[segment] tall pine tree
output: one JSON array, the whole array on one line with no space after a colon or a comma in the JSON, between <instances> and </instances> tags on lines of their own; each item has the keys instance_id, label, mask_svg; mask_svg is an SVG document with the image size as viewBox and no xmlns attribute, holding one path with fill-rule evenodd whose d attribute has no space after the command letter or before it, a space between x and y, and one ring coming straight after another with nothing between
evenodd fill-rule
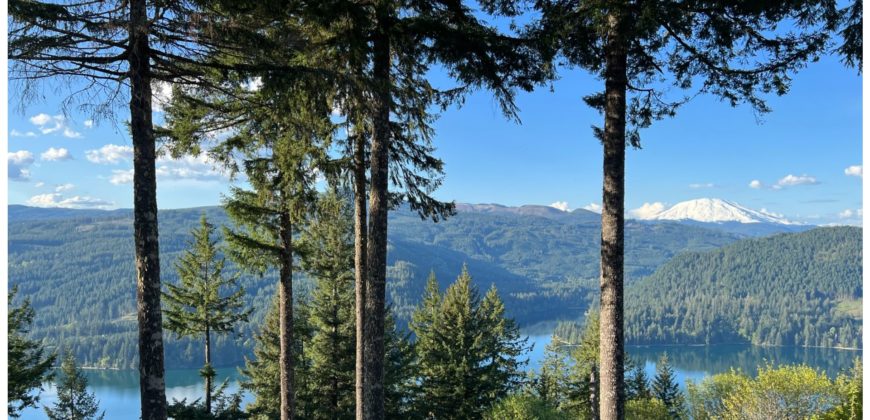
<instances>
[{"instance_id":1,"label":"tall pine tree","mask_svg":"<svg viewBox=\"0 0 870 420\"><path fill-rule=\"evenodd\" d=\"M205 380L205 411L211 413L212 393L214 386L215 371L211 364L211 340L212 334L232 333L238 323L248 320L251 309L244 309L244 288L237 286L238 276L226 276L224 272L225 258L219 255L220 250L213 236L215 227L209 223L204 213L200 220L200 227L191 231L193 239L187 243L189 247L175 264L180 280L179 285L167 284L167 290L164 295L166 302L164 323L166 328L181 336L202 336L204 343L204 355L205 363L200 373Z\"/></svg>"}]
</instances>

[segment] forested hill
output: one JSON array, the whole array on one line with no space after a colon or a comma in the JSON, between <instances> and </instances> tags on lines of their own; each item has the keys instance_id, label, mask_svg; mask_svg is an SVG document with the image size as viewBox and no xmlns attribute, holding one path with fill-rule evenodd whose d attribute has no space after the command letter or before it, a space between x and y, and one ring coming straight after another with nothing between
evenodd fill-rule
<instances>
[{"instance_id":1,"label":"forested hill","mask_svg":"<svg viewBox=\"0 0 870 420\"><path fill-rule=\"evenodd\" d=\"M581 210L569 213L531 205L520 211L488 211L480 208L462 209L457 216L438 224L420 220L418 216L402 209L391 213L388 267L388 296L401 324L405 322L422 294L427 276L433 270L443 286L453 281L466 263L476 283L485 289L495 283L505 301L508 313L524 325L547 320L578 318L598 293L599 215ZM30 298L37 314L31 334L44 339L49 346L71 345L82 363L90 366L135 367L135 292L131 214L130 210L104 211L30 208L10 205L9 246L9 281L20 288L19 298ZM652 273L657 267L680 252L713 249L740 239L735 235L671 222L653 223L626 222L626 274L629 282ZM173 264L204 210L215 225L228 223L221 207L194 209L164 210L159 213L162 275L164 281L177 282ZM245 276L241 282L247 290L247 301L256 308L252 322L241 327L241 338L220 337L215 339L214 365L224 366L240 362L251 348L251 339L273 294L275 276L261 278ZM167 367L197 367L202 364L201 345L169 337L166 343ZM308 286L303 276L298 276L297 295L304 295Z\"/></svg>"},{"instance_id":2,"label":"forested hill","mask_svg":"<svg viewBox=\"0 0 870 420\"><path fill-rule=\"evenodd\" d=\"M652 275L636 283L626 291L626 337L629 343L639 344L662 343L708 343L747 342L766 345L776 345L861 347L862 253L862 229L854 227L829 227L803 232L742 241L711 252L693 252L679 255L661 267Z\"/></svg>"}]
</instances>

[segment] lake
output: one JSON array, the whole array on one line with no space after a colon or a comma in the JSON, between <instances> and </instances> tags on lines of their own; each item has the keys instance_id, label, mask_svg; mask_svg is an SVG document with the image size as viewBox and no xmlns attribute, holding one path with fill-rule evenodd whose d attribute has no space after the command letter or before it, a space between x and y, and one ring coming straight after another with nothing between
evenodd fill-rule
<instances>
[{"instance_id":1,"label":"lake","mask_svg":"<svg viewBox=\"0 0 870 420\"><path fill-rule=\"evenodd\" d=\"M861 351L823 348L779 347L762 347L747 345L715 345L711 346L625 346L628 356L643 363L650 379L655 375L655 363L663 353L667 353L681 387L685 388L686 380L698 381L706 376L727 371L733 367L753 374L758 366L765 363L782 364L804 363L825 371L830 376L835 376L839 371L850 368L854 359L861 356ZM90 391L94 393L106 415L106 420L137 418L139 409L138 374L136 370L86 370ZM167 370L166 376L167 396L168 400L185 398L192 400L201 397L203 384L197 369ZM549 334L529 336L529 343L535 345L528 354L529 362L527 369L536 369L544 357L545 349L551 338ZM239 375L236 368L217 368L219 381L229 377L231 381L230 392L237 392ZM56 399L54 386L48 383L41 395L41 404L52 405ZM44 409L26 409L21 419L46 419ZM246 394L245 402L252 401L253 397Z\"/></svg>"}]
</instances>

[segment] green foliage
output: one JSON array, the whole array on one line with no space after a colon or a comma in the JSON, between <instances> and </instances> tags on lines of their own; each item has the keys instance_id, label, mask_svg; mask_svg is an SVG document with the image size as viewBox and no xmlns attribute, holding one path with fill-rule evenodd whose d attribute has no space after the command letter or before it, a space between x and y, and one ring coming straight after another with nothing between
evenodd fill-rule
<instances>
[{"instance_id":1,"label":"green foliage","mask_svg":"<svg viewBox=\"0 0 870 420\"><path fill-rule=\"evenodd\" d=\"M481 300L477 287L473 286L467 269L463 268L462 272L455 282L442 294L438 290L437 280L432 275L427 286L427 292L410 325L416 337L416 347L419 363L417 371L419 386L418 412L425 416L448 419L467 419L480 418L485 408L506 395L517 385L520 378L519 368L522 362L517 359L525 350L525 339L520 339L518 328L513 320L505 318L503 305L494 287Z\"/></svg>"},{"instance_id":2,"label":"green foliage","mask_svg":"<svg viewBox=\"0 0 870 420\"><path fill-rule=\"evenodd\" d=\"M255 400L244 408L254 419L272 419L280 417L280 376L279 365L280 347L278 301L275 295L259 333L255 336L254 357L245 359L245 367L240 369L240 373L247 378L241 385L243 389L252 393ZM291 353L293 360L297 409L297 415L312 414L314 409L305 402L309 400L306 393L309 388L304 383L310 376L310 365L303 356L303 349L312 341L313 329L309 322L310 306L298 300L294 306L293 329L294 342Z\"/></svg>"},{"instance_id":3,"label":"green foliage","mask_svg":"<svg viewBox=\"0 0 870 420\"><path fill-rule=\"evenodd\" d=\"M776 367L769 365L760 367L756 377L749 377L739 371L716 375L706 378L699 384L689 384L689 398L693 418L701 419L791 418L801 419L824 415L836 409L840 404L847 403L848 397L823 373L804 365L785 365Z\"/></svg>"},{"instance_id":4,"label":"green foliage","mask_svg":"<svg viewBox=\"0 0 870 420\"><path fill-rule=\"evenodd\" d=\"M675 379L673 369L670 365L670 363L666 352L659 360L656 366L656 374L653 380L651 391L652 396L663 404L671 418L677 419L685 417L685 409L684 398Z\"/></svg>"},{"instance_id":5,"label":"green foliage","mask_svg":"<svg viewBox=\"0 0 870 420\"><path fill-rule=\"evenodd\" d=\"M637 362L631 359L628 359L633 366L629 369L629 363L626 364L626 373L630 372L630 376L625 380L626 388L626 400L639 399L648 399L652 397L649 380L646 374L643 362Z\"/></svg>"},{"instance_id":6,"label":"green foliage","mask_svg":"<svg viewBox=\"0 0 870 420\"><path fill-rule=\"evenodd\" d=\"M863 388L862 390L863 378L863 368L861 359L856 357L853 366L848 373L838 375L835 384L842 399L842 402L832 410L817 417L823 420L855 420L862 419L863 408L862 405Z\"/></svg>"},{"instance_id":7,"label":"green foliage","mask_svg":"<svg viewBox=\"0 0 870 420\"><path fill-rule=\"evenodd\" d=\"M72 353L67 352L62 363L60 376L57 381L57 400L51 408L44 407L47 417L52 420L100 420L104 419L104 412L98 415L99 404L94 395L87 391L88 381L76 364L75 358Z\"/></svg>"},{"instance_id":8,"label":"green foliage","mask_svg":"<svg viewBox=\"0 0 870 420\"><path fill-rule=\"evenodd\" d=\"M189 248L175 263L180 280L179 284L166 283L167 290L164 294L166 305L164 309L165 319L165 328L182 336L194 336L211 332L218 334L232 332L236 324L247 320L252 309L245 309L243 299L245 288L237 286L238 276L224 276L225 258L217 258L220 251L217 245L217 240L212 238L215 229L203 213L199 228L192 231L193 240L189 242ZM227 291L231 294L222 297Z\"/></svg>"},{"instance_id":9,"label":"green foliage","mask_svg":"<svg viewBox=\"0 0 870 420\"><path fill-rule=\"evenodd\" d=\"M251 418L249 414L244 412L241 408L242 393L229 394L225 391L229 383L228 380L224 380L220 386L216 388L214 392L211 410L206 409L205 404L199 399L192 402L188 403L186 399L179 400L173 399L172 403L167 406L167 413L170 418L190 420L238 420Z\"/></svg>"},{"instance_id":10,"label":"green foliage","mask_svg":"<svg viewBox=\"0 0 870 420\"><path fill-rule=\"evenodd\" d=\"M626 410L625 415L627 420L669 420L673 418L673 415L661 400L654 398L641 398L639 399L631 399L626 402Z\"/></svg>"},{"instance_id":11,"label":"green foliage","mask_svg":"<svg viewBox=\"0 0 870 420\"><path fill-rule=\"evenodd\" d=\"M626 341L639 344L669 343L704 344L743 342L767 345L841 347L857 348L861 346L862 321L838 309L839 302L860 298L862 294L861 229L852 227L819 228L806 232L742 241L708 253L686 253L676 257L661 267L651 276L628 288L626 300L634 303L626 306Z\"/></svg>"},{"instance_id":12,"label":"green foliage","mask_svg":"<svg viewBox=\"0 0 870 420\"><path fill-rule=\"evenodd\" d=\"M17 417L24 408L36 406L39 400L38 392L42 390L42 382L50 379L53 375L50 370L56 358L55 354L45 354L45 349L39 341L28 339L27 335L35 315L34 309L30 306L30 302L26 299L17 307L11 306L17 293L17 288L13 287L8 296L9 309L8 314L8 337L7 360L8 375L7 382L8 414L12 417Z\"/></svg>"},{"instance_id":13,"label":"green foliage","mask_svg":"<svg viewBox=\"0 0 870 420\"><path fill-rule=\"evenodd\" d=\"M564 415L542 399L531 395L519 393L520 394L512 394L500 400L487 411L483 414L483 419L488 420L554 420L563 419Z\"/></svg>"}]
</instances>

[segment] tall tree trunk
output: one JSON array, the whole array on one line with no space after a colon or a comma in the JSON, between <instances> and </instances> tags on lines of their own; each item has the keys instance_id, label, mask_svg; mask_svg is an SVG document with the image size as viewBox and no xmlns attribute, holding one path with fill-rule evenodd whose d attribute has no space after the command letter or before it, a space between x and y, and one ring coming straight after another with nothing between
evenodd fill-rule
<instances>
[{"instance_id":1,"label":"tall tree trunk","mask_svg":"<svg viewBox=\"0 0 870 420\"><path fill-rule=\"evenodd\" d=\"M607 38L605 72L605 123L604 132L603 191L601 233L600 312L600 415L602 420L624 420L624 359L623 274L624 242L624 187L626 94L627 85L626 64L626 45L623 34L624 17L618 7L609 16L609 33Z\"/></svg>"},{"instance_id":2,"label":"tall tree trunk","mask_svg":"<svg viewBox=\"0 0 870 420\"><path fill-rule=\"evenodd\" d=\"M210 328L206 325L205 338L205 366L206 370L205 385L205 407L207 413L211 413L211 396L213 376L211 369L210 344Z\"/></svg>"},{"instance_id":3,"label":"tall tree trunk","mask_svg":"<svg viewBox=\"0 0 870 420\"><path fill-rule=\"evenodd\" d=\"M130 47L128 59L131 91L130 106L131 117L130 124L134 152L133 163L135 265L137 272L137 307L141 416L143 420L162 420L167 418L165 392L161 300L155 163L156 151L152 120L152 103L147 14L146 0L131 0L130 5Z\"/></svg>"},{"instance_id":4,"label":"tall tree trunk","mask_svg":"<svg viewBox=\"0 0 870 420\"><path fill-rule=\"evenodd\" d=\"M387 255L388 177L390 131L389 118L391 103L389 16L386 9L386 5L382 3L378 7L377 13L378 27L373 37L373 77L375 85L374 101L373 132L371 144L371 188L367 258L368 274L365 299L364 385L363 418L367 420L384 420L384 335L386 260Z\"/></svg>"},{"instance_id":5,"label":"tall tree trunk","mask_svg":"<svg viewBox=\"0 0 870 420\"><path fill-rule=\"evenodd\" d=\"M355 410L357 420L363 420L364 363L364 319L365 294L367 273L366 266L367 233L366 208L366 172L365 151L365 137L360 133L354 145L353 173L354 191L354 235L355 239L354 248L355 280L355 329L356 333L355 384Z\"/></svg>"},{"instance_id":6,"label":"tall tree trunk","mask_svg":"<svg viewBox=\"0 0 870 420\"><path fill-rule=\"evenodd\" d=\"M280 346L279 355L280 377L280 420L291 420L294 416L294 378L292 349L293 343L293 304L292 277L293 265L292 226L289 213L285 212L281 216L281 226L280 237L282 244L282 253L280 275L278 291L279 295L279 310Z\"/></svg>"}]
</instances>

